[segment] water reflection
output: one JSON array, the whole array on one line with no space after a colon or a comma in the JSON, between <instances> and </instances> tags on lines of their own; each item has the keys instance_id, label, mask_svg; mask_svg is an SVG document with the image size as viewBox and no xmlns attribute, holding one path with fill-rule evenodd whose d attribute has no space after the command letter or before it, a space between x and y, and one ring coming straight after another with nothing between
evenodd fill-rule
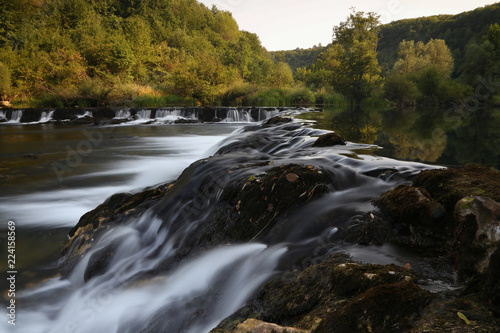
<instances>
[{"instance_id":1,"label":"water reflection","mask_svg":"<svg viewBox=\"0 0 500 333\"><path fill-rule=\"evenodd\" d=\"M350 141L377 145L384 147L375 154L392 158L451 166L457 166L469 163L477 163L489 165L500 168L500 109L490 109L478 109L468 117L462 116L458 113L450 115L448 111L436 109L427 109L359 110L355 111L333 110L304 114L301 118L318 121L315 127L335 131Z\"/></svg>"}]
</instances>

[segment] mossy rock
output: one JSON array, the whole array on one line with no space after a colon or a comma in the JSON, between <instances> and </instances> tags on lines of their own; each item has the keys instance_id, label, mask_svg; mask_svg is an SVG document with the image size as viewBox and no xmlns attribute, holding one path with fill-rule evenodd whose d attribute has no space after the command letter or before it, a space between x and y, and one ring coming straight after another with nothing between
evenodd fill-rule
<instances>
[{"instance_id":1,"label":"mossy rock","mask_svg":"<svg viewBox=\"0 0 500 333\"><path fill-rule=\"evenodd\" d=\"M314 143L311 147L329 147L339 145L346 145L346 141L337 133L333 132L332 133L328 133L320 136Z\"/></svg>"},{"instance_id":2,"label":"mossy rock","mask_svg":"<svg viewBox=\"0 0 500 333\"><path fill-rule=\"evenodd\" d=\"M500 171L491 167L480 165L471 164L458 169L428 170L421 172L414 181L413 186L423 188L431 195L433 199L441 203L451 215L453 213L456 203L463 198L475 196L488 197L500 203Z\"/></svg>"},{"instance_id":3,"label":"mossy rock","mask_svg":"<svg viewBox=\"0 0 500 333\"><path fill-rule=\"evenodd\" d=\"M293 164L273 167L264 174L245 176L224 190L212 224L209 232L205 234L207 238L221 237L226 241L244 241L257 240L266 237L276 240L280 237L280 229L286 228L286 224L281 226L279 222L290 211L322 196L326 193L335 190L335 183L333 175L324 170L317 169L311 166L304 166ZM269 232L274 228L274 232Z\"/></svg>"},{"instance_id":4,"label":"mossy rock","mask_svg":"<svg viewBox=\"0 0 500 333\"><path fill-rule=\"evenodd\" d=\"M404 281L391 284L384 284L376 286L357 296L342 308L333 312L327 316L322 328L316 332L340 333L347 332L378 332L382 333L395 332L402 332L411 328L420 311L428 305L432 299L432 295L415 284L407 281Z\"/></svg>"}]
</instances>

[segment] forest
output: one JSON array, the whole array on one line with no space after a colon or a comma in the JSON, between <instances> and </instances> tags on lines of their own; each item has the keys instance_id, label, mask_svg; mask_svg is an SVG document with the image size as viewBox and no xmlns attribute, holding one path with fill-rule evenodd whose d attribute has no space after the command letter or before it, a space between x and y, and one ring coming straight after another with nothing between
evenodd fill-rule
<instances>
[{"instance_id":1,"label":"forest","mask_svg":"<svg viewBox=\"0 0 500 333\"><path fill-rule=\"evenodd\" d=\"M333 27L334 32L331 44L306 50L268 52L261 44L257 35L240 29L231 14L216 7L209 8L195 0L14 0L0 2L0 98L5 106L32 107L155 106L178 105L257 105L280 106L299 104L355 104L364 103L410 105L418 103L446 104L463 102L485 78L493 82L500 69L500 3L455 16L439 16L399 21L381 26L378 14L353 11L346 20ZM500 103L499 93L492 92L485 103Z\"/></svg>"}]
</instances>

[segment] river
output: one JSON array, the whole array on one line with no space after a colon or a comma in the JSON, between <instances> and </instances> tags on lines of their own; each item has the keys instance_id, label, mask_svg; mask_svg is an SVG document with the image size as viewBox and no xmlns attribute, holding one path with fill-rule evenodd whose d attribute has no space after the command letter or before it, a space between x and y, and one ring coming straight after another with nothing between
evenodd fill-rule
<instances>
[{"instance_id":1,"label":"river","mask_svg":"<svg viewBox=\"0 0 500 333\"><path fill-rule=\"evenodd\" d=\"M0 157L2 161L0 181L0 224L3 258L7 258L6 247L7 221L14 221L16 225L17 316L15 328L3 319L0 323L3 332L122 332L159 331L203 333L208 331L240 307L274 273L298 253L313 252L321 240L334 234L337 227L356 216L374 209L370 201L398 184L409 183L418 172L440 166L409 161L401 161L377 155L381 148L371 142L349 141L346 146L323 149L312 148L315 137L327 132L299 122L263 129L259 123L247 124L226 122L188 125L128 124L117 126L63 126L50 123L25 125L9 124L0 126ZM196 238L213 213L221 194L238 178L264 174L275 166L291 163L300 164L327 171L335 177L334 191L296 211L284 230L278 230L278 235L247 243L223 244L182 259L179 264L151 278L145 272L157 271L165 261L176 256ZM187 189L177 196L164 199L159 204L102 238L91 252L79 261L67 278L63 279L56 275L60 251L69 231L84 213L93 209L114 193L137 192L147 187L174 180L193 162L214 155L195 168L188 184L198 189L210 179L218 184L213 197L204 198L203 209L192 210L196 200ZM344 249L356 258L377 263L405 263L407 254L391 248L368 248L351 246ZM112 244L118 244L117 253L102 274L89 280L84 277L92 255ZM191 207L189 218L180 215L185 207ZM7 272L7 260L1 260L0 269ZM1 290L9 289L4 278ZM164 321L158 330L159 317ZM233 170L238 165L246 166Z\"/></svg>"}]
</instances>

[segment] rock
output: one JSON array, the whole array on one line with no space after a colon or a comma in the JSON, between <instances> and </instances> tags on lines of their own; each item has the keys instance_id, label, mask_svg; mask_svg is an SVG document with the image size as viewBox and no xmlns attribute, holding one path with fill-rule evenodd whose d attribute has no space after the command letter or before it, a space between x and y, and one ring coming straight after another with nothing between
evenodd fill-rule
<instances>
[{"instance_id":1,"label":"rock","mask_svg":"<svg viewBox=\"0 0 500 333\"><path fill-rule=\"evenodd\" d=\"M428 170L421 172L415 179L413 186L423 188L429 193L432 198L442 204L450 215L453 216L456 203L463 198L475 196L488 197L500 203L500 171L490 167L471 164L458 169Z\"/></svg>"},{"instance_id":2,"label":"rock","mask_svg":"<svg viewBox=\"0 0 500 333\"><path fill-rule=\"evenodd\" d=\"M402 224L406 226L415 225L435 226L439 225L445 213L444 207L438 202L432 199L425 189L413 187L405 185L401 185L384 194L374 202L377 206L381 207L382 211L392 217L396 223Z\"/></svg>"},{"instance_id":3,"label":"rock","mask_svg":"<svg viewBox=\"0 0 500 333\"><path fill-rule=\"evenodd\" d=\"M500 317L500 311L498 307L500 307L500 250L498 247L495 252L490 256L490 260L487 269L485 273L480 281L480 286L482 287L480 292L482 300L496 307L495 314L497 318Z\"/></svg>"},{"instance_id":4,"label":"rock","mask_svg":"<svg viewBox=\"0 0 500 333\"><path fill-rule=\"evenodd\" d=\"M446 212L443 206L429 195L425 189L405 185L401 185L384 194L379 198L374 201L375 205L381 208L383 212L392 218L393 224L397 231L402 235L408 237L408 241L404 245L421 248L439 249L435 245L446 246L450 241L450 237L447 237L450 232L447 229L445 222Z\"/></svg>"},{"instance_id":5,"label":"rock","mask_svg":"<svg viewBox=\"0 0 500 333\"><path fill-rule=\"evenodd\" d=\"M38 159L39 156L38 155L33 153L31 153L23 155L23 158L26 159Z\"/></svg>"},{"instance_id":6,"label":"rock","mask_svg":"<svg viewBox=\"0 0 500 333\"><path fill-rule=\"evenodd\" d=\"M425 291L415 284L407 281L404 281L391 284L384 284L376 286L357 296L344 306L328 315L320 332L326 332L330 333L337 332L341 333L346 332L378 332L382 333L391 332L401 332L411 329L419 311L426 307L432 299L431 293Z\"/></svg>"},{"instance_id":7,"label":"rock","mask_svg":"<svg viewBox=\"0 0 500 333\"><path fill-rule=\"evenodd\" d=\"M477 197L463 198L456 204L455 211L455 218L458 224L456 231L457 247L457 257L456 266L460 278L465 279L485 272L489 264L491 255L497 250L500 243L500 203L489 198Z\"/></svg>"},{"instance_id":8,"label":"rock","mask_svg":"<svg viewBox=\"0 0 500 333\"><path fill-rule=\"evenodd\" d=\"M300 177L296 174L294 173L290 173L286 175L286 177L287 181L292 183L296 182L299 178Z\"/></svg>"},{"instance_id":9,"label":"rock","mask_svg":"<svg viewBox=\"0 0 500 333\"><path fill-rule=\"evenodd\" d=\"M332 133L328 133L320 136L314 143L311 147L329 147L339 145L346 145L346 141L337 133L333 132Z\"/></svg>"},{"instance_id":10,"label":"rock","mask_svg":"<svg viewBox=\"0 0 500 333\"><path fill-rule=\"evenodd\" d=\"M254 319L248 319L237 326L234 333L310 333L310 330L304 330L288 327L283 327L275 324L269 323Z\"/></svg>"},{"instance_id":11,"label":"rock","mask_svg":"<svg viewBox=\"0 0 500 333\"><path fill-rule=\"evenodd\" d=\"M116 194L107 199L104 203L81 217L77 225L70 230L68 236L68 240L61 251L64 257L59 267L62 276L67 276L78 261L82 257L91 249L93 243L111 227L118 225L126 219L136 216L143 212L153 204L160 200L171 188L171 183L167 183L154 189L148 189L137 194L123 193ZM97 251L91 258L89 265L85 273L85 281L102 273L109 263L113 250L108 247L103 250Z\"/></svg>"},{"instance_id":12,"label":"rock","mask_svg":"<svg viewBox=\"0 0 500 333\"><path fill-rule=\"evenodd\" d=\"M195 124L200 123L200 121L195 119L178 119L173 122L176 124Z\"/></svg>"},{"instance_id":13,"label":"rock","mask_svg":"<svg viewBox=\"0 0 500 333\"><path fill-rule=\"evenodd\" d=\"M283 219L278 221L277 216L283 217L291 210L334 190L333 176L325 170L313 169L298 165L290 164L269 169L266 174L250 177L251 182L247 176L231 184L222 194L215 218L209 232L206 232L205 238L210 240L211 244L221 241L246 241L258 239L265 236L272 240L279 232L273 233L273 228L279 229L285 227L279 221L286 223Z\"/></svg>"},{"instance_id":14,"label":"rock","mask_svg":"<svg viewBox=\"0 0 500 333\"><path fill-rule=\"evenodd\" d=\"M275 116L267 120L263 123L263 127L268 127L273 126L278 124L282 124L289 123L293 121L293 119L288 117Z\"/></svg>"},{"instance_id":15,"label":"rock","mask_svg":"<svg viewBox=\"0 0 500 333\"><path fill-rule=\"evenodd\" d=\"M235 332L250 318L256 318L249 323L273 323L277 325L292 327L300 332L389 332L409 328L416 314L432 300L432 295L418 286L415 273L395 265L363 265L354 261L344 254L336 253L323 262L315 264L300 271L283 274L267 283L253 300L249 301L247 306L221 323L212 333Z\"/></svg>"}]
</instances>

